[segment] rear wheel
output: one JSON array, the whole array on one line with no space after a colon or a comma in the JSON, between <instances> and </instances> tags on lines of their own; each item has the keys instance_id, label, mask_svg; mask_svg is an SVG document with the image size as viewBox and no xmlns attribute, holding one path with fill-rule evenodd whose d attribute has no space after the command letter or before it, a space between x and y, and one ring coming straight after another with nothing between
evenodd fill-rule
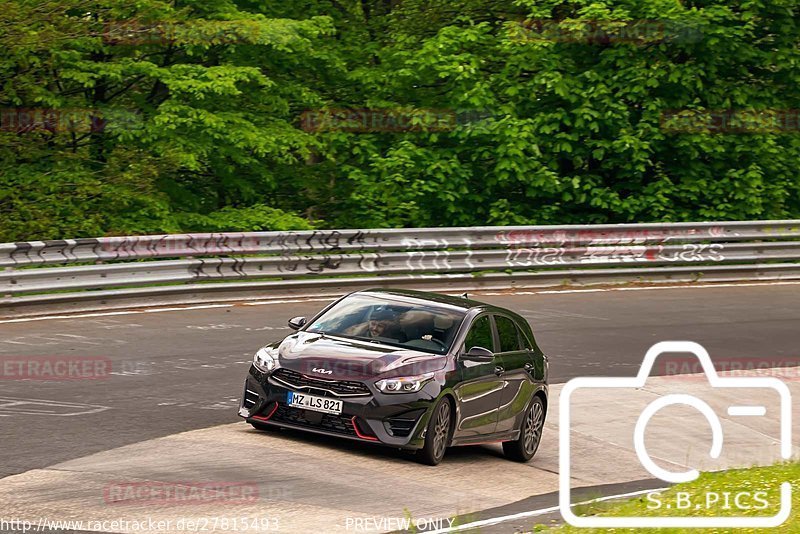
<instances>
[{"instance_id":1,"label":"rear wheel","mask_svg":"<svg viewBox=\"0 0 800 534\"><path fill-rule=\"evenodd\" d=\"M452 420L452 408L450 403L447 398L442 398L435 407L427 425L425 441L423 448L417 451L416 455L419 462L433 466L438 465L442 460L449 442L451 432Z\"/></svg>"},{"instance_id":2,"label":"rear wheel","mask_svg":"<svg viewBox=\"0 0 800 534\"><path fill-rule=\"evenodd\" d=\"M544 404L539 396L535 396L523 419L519 437L517 440L502 443L504 453L511 460L522 462L527 462L534 456L539 446L541 440L545 417Z\"/></svg>"}]
</instances>

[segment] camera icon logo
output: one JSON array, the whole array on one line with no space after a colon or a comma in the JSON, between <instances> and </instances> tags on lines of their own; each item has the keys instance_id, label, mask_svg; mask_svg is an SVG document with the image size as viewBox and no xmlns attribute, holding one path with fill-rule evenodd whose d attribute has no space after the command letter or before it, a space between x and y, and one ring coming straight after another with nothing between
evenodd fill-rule
<instances>
[{"instance_id":1,"label":"camera icon logo","mask_svg":"<svg viewBox=\"0 0 800 534\"><path fill-rule=\"evenodd\" d=\"M576 393L582 390L640 390L644 388L658 356L664 353L691 353L699 360L710 388L723 399L732 397L738 399L743 388L750 390L770 390L769 394L777 393L779 401L779 455L785 460L792 458L791 393L787 385L777 378L762 376L730 377L719 376L707 351L697 343L685 341L667 341L654 344L647 352L636 377L584 377L572 379L565 384L559 399L559 508L564 519L572 526L594 528L765 528L780 526L790 517L792 484L784 481L780 486L780 510L773 516L740 516L700 517L684 516L608 517L578 516L572 511L571 490L571 404ZM685 393L674 393L658 397L642 410L634 427L632 441L636 457L644 469L654 477L669 483L685 483L697 479L700 474L697 469L674 471L658 466L648 452L645 437L650 420L664 408L679 405L693 409L704 417L710 428L712 437L708 456L712 459L720 458L725 440L722 421L710 404L694 395ZM732 418L743 417L753 418L766 415L767 407L758 405L732 405L727 407L727 416Z\"/></svg>"}]
</instances>

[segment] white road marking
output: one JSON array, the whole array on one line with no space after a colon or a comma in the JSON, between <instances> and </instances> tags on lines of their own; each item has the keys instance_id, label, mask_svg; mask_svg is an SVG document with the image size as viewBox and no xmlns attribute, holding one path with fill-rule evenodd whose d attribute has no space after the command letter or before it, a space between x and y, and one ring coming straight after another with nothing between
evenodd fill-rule
<instances>
[{"instance_id":1,"label":"white road marking","mask_svg":"<svg viewBox=\"0 0 800 534\"><path fill-rule=\"evenodd\" d=\"M131 313L156 313L174 311L183 311L189 309L200 309L221 308L232 307L232 304L211 304L207 305L201 305L185 307L179 307L157 308L148 309L132 311Z\"/></svg>"},{"instance_id":2,"label":"white road marking","mask_svg":"<svg viewBox=\"0 0 800 534\"><path fill-rule=\"evenodd\" d=\"M484 526L494 525L512 520L544 515L559 511L559 506L552 507L493 518L473 522L462 525L431 531L426 531L426 534L443 534L472 529ZM669 488L658 488L599 498L572 504L572 506L581 506L611 500L628 498L653 492L664 491Z\"/></svg>"},{"instance_id":3,"label":"white road marking","mask_svg":"<svg viewBox=\"0 0 800 534\"><path fill-rule=\"evenodd\" d=\"M82 344L98 346L113 344L119 345L128 343L123 340L103 338L92 338L79 335L63 333L51 333L49 334L35 334L27 336L20 336L9 339L0 340L0 344L22 345L35 347L59 345L68 345Z\"/></svg>"},{"instance_id":4,"label":"white road marking","mask_svg":"<svg viewBox=\"0 0 800 534\"><path fill-rule=\"evenodd\" d=\"M602 320L607 321L612 319L606 317L602 317L577 313L542 308L538 310L523 309L517 310L527 318L539 320L557 318L564 318L568 317L573 318L580 318L594 320Z\"/></svg>"},{"instance_id":5,"label":"white road marking","mask_svg":"<svg viewBox=\"0 0 800 534\"><path fill-rule=\"evenodd\" d=\"M38 321L44 320L86 318L87 317L100 317L126 315L132 315L146 313L156 313L166 311L181 311L199 309L218 308L233 307L233 304L214 304L212 305L205 305L191 306L176 308L157 308L142 310L133 310L110 312L100 312L66 315L41 316L25 318L0 320L0 324L9 323L14 323Z\"/></svg>"},{"instance_id":6,"label":"white road marking","mask_svg":"<svg viewBox=\"0 0 800 534\"><path fill-rule=\"evenodd\" d=\"M111 408L106 406L78 403L64 402L60 402L42 399L9 398L4 397L0 399L0 415L36 415L59 416L66 417L70 416L91 414L101 412ZM56 410L50 408L72 410L72 413L56 413Z\"/></svg>"},{"instance_id":7,"label":"white road marking","mask_svg":"<svg viewBox=\"0 0 800 534\"><path fill-rule=\"evenodd\" d=\"M88 321L93 323L105 329L116 329L125 328L125 329L142 327L142 325L134 323L127 323L122 321L118 321L111 319L97 319L97 320Z\"/></svg>"},{"instance_id":8,"label":"white road marking","mask_svg":"<svg viewBox=\"0 0 800 534\"><path fill-rule=\"evenodd\" d=\"M244 302L237 302L237 304L213 304L178 307L158 308L109 312L101 312L66 315L40 316L24 318L0 320L0 324L29 322L59 319L71 319L91 317L101 317L177 311L187 311L200 309L229 308L239 304L249 306L277 305L290 303L331 301L336 297L332 297L316 298L318 297ZM597 289L548 290L532 291L497 292L472 291L475 295L496 296L512 296L523 295L585 293L596 292L661 290L680 289L724 288L729 287L775 286L790 285L800 285L800 281L790 281L774 282L766 281L759 283L723 283L688 285L670 285L643 287L616 287ZM455 291L443 291L447 293L455 294Z\"/></svg>"},{"instance_id":9,"label":"white road marking","mask_svg":"<svg viewBox=\"0 0 800 534\"><path fill-rule=\"evenodd\" d=\"M337 298L334 296L321 298L315 297L306 299L302 298L282 300L278 301L274 300L270 300L247 302L243 303L244 305L251 306L258 306L265 305L289 303L310 302L327 301L331 302Z\"/></svg>"}]
</instances>

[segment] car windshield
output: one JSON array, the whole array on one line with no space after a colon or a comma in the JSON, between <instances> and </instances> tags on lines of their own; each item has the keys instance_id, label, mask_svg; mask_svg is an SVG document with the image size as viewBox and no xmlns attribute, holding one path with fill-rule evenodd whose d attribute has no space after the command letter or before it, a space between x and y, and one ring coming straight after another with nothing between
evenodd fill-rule
<instances>
[{"instance_id":1,"label":"car windshield","mask_svg":"<svg viewBox=\"0 0 800 534\"><path fill-rule=\"evenodd\" d=\"M443 354L449 351L465 313L456 309L424 304L414 304L366 295L352 295L339 302L306 328L307 332L321 333L402 347L432 353Z\"/></svg>"}]
</instances>

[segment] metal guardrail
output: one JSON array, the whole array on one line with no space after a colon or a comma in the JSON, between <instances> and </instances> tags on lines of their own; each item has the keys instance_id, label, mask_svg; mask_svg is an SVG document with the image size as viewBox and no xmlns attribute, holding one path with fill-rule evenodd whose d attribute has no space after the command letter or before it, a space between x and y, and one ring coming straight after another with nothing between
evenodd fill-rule
<instances>
[{"instance_id":1,"label":"metal guardrail","mask_svg":"<svg viewBox=\"0 0 800 534\"><path fill-rule=\"evenodd\" d=\"M220 293L262 292L261 297L280 291L365 285L447 285L478 286L490 284L510 286L543 285L604 281L646 281L670 279L706 279L724 271L724 279L800 278L800 220L776 221L451 228L230 233L117 237L0 244L0 308L15 308L19 305L114 300L172 295L175 302L191 292L194 300L218 299Z\"/></svg>"}]
</instances>

